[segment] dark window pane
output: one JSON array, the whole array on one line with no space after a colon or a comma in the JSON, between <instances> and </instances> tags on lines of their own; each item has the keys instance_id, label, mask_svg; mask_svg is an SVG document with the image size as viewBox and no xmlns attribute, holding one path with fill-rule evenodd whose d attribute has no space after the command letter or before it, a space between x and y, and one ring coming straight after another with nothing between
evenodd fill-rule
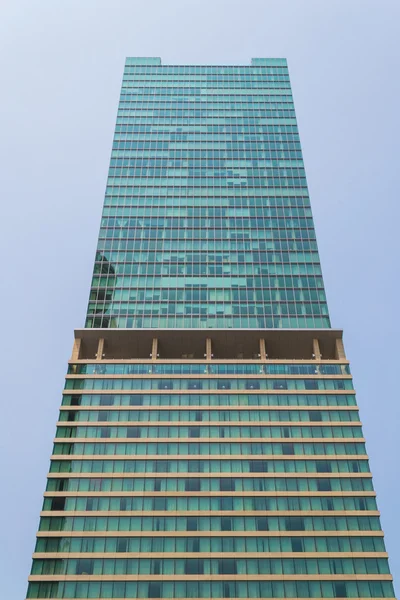
<instances>
[{"instance_id":1,"label":"dark window pane","mask_svg":"<svg viewBox=\"0 0 400 600\"><path fill-rule=\"evenodd\" d=\"M234 491L235 489L235 482L233 479L223 478L225 479L220 479L220 491Z\"/></svg>"},{"instance_id":2,"label":"dark window pane","mask_svg":"<svg viewBox=\"0 0 400 600\"><path fill-rule=\"evenodd\" d=\"M187 520L187 528L186 526L187 531L197 531L198 529L198 519L195 517L188 517Z\"/></svg>"},{"instance_id":3,"label":"dark window pane","mask_svg":"<svg viewBox=\"0 0 400 600\"><path fill-rule=\"evenodd\" d=\"M237 573L237 564L235 560L233 559L220 559L218 562L218 570L219 574L223 575L232 574L236 575Z\"/></svg>"},{"instance_id":4,"label":"dark window pane","mask_svg":"<svg viewBox=\"0 0 400 600\"><path fill-rule=\"evenodd\" d=\"M221 530L224 531L231 531L232 529L232 519L229 517L221 517Z\"/></svg>"}]
</instances>

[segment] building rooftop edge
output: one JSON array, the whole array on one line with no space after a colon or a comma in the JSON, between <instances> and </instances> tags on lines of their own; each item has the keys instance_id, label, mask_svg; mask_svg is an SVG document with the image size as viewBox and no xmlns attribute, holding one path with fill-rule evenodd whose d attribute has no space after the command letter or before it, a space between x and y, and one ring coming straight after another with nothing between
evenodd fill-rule
<instances>
[{"instance_id":1,"label":"building rooftop edge","mask_svg":"<svg viewBox=\"0 0 400 600\"><path fill-rule=\"evenodd\" d=\"M252 58L250 64L228 64L190 63L170 63L162 64L162 59L159 57L142 57L126 56L126 64L142 66L157 66L192 67L190 66L199 67L203 66L212 67L233 67L266 66L287 65L287 59L282 57L258 57Z\"/></svg>"}]
</instances>

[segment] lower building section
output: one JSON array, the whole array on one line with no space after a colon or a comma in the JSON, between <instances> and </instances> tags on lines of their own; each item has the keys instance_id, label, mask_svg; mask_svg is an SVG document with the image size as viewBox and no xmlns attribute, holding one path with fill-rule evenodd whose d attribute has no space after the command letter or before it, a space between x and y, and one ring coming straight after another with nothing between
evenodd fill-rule
<instances>
[{"instance_id":1,"label":"lower building section","mask_svg":"<svg viewBox=\"0 0 400 600\"><path fill-rule=\"evenodd\" d=\"M65 385L27 594L27 598L141 598L394 598L394 593L349 366L339 330L186 331L77 330Z\"/></svg>"}]
</instances>

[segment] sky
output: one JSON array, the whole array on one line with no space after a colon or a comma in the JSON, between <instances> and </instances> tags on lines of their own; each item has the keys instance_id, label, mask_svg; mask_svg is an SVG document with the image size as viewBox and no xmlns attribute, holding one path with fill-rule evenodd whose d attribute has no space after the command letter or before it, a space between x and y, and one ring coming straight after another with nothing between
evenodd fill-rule
<instances>
[{"instance_id":1,"label":"sky","mask_svg":"<svg viewBox=\"0 0 400 600\"><path fill-rule=\"evenodd\" d=\"M38 1L0 0L0 112L1 252L4 257L2 282L1 407L0 465L3 492L0 496L0 597L15 600L24 598L65 374L72 347L73 329L83 327L125 56L160 56L164 64L249 64L252 57L287 57L289 68L333 328L344 328L344 343L351 363L392 572L397 583L400 576L400 518L398 508L400 489L398 442L400 428L399 375L399 205L398 196L400 124L399 120L400 2L393 0L279 0L78 0Z\"/></svg>"}]
</instances>

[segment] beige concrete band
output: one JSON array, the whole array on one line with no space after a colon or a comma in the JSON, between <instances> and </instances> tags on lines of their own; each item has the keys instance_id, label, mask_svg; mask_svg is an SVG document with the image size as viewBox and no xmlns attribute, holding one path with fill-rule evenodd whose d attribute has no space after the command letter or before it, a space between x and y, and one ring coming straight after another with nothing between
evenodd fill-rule
<instances>
[{"instance_id":1,"label":"beige concrete band","mask_svg":"<svg viewBox=\"0 0 400 600\"><path fill-rule=\"evenodd\" d=\"M186 491L167 491L163 492L141 491L132 492L128 491L69 491L63 491L59 492L53 491L44 492L44 497L143 497L179 497L183 496L188 497L233 497L237 498L244 497L335 497L376 497L376 493L372 491L351 492L347 491L333 491L325 492L313 491L307 492L303 491L299 492L285 492L279 491L275 492L263 491L216 491L200 491L196 492Z\"/></svg>"},{"instance_id":2,"label":"beige concrete band","mask_svg":"<svg viewBox=\"0 0 400 600\"><path fill-rule=\"evenodd\" d=\"M70 537L175 537L247 537L351 537L384 537L383 530L341 530L297 531L210 531L121 531L117 530L111 531L69 531L37 531L37 537L55 537L59 538Z\"/></svg>"},{"instance_id":3,"label":"beige concrete band","mask_svg":"<svg viewBox=\"0 0 400 600\"><path fill-rule=\"evenodd\" d=\"M189 478L191 477L200 478L281 478L285 479L290 478L372 478L371 472L365 472L351 473L347 472L323 473L310 472L278 473L274 472L266 473L256 473L216 472L209 473L201 472L178 472L174 473L164 472L142 472L138 473L120 472L79 473L67 472L49 472L47 478L91 478L95 479L108 478Z\"/></svg>"},{"instance_id":4,"label":"beige concrete band","mask_svg":"<svg viewBox=\"0 0 400 600\"><path fill-rule=\"evenodd\" d=\"M335 558L388 558L387 552L300 552L240 552L171 552L133 552L101 552L97 553L93 552L51 552L47 553L39 552L32 555L33 559L74 558L125 558L132 559L148 558L152 559L175 558L255 558L289 558L294 559L298 558L302 559L311 558L322 559L326 558L330 559Z\"/></svg>"},{"instance_id":5,"label":"beige concrete band","mask_svg":"<svg viewBox=\"0 0 400 600\"><path fill-rule=\"evenodd\" d=\"M30 575L28 579L30 582L39 581L77 581L121 581L222 581L329 581L356 581L360 580L375 581L392 581L393 577L389 574L332 574L328 575L324 574L307 575L303 574L293 575L280 574L276 575L254 575L252 574L246 575L160 575L74 575L56 574L58 575Z\"/></svg>"}]
</instances>

